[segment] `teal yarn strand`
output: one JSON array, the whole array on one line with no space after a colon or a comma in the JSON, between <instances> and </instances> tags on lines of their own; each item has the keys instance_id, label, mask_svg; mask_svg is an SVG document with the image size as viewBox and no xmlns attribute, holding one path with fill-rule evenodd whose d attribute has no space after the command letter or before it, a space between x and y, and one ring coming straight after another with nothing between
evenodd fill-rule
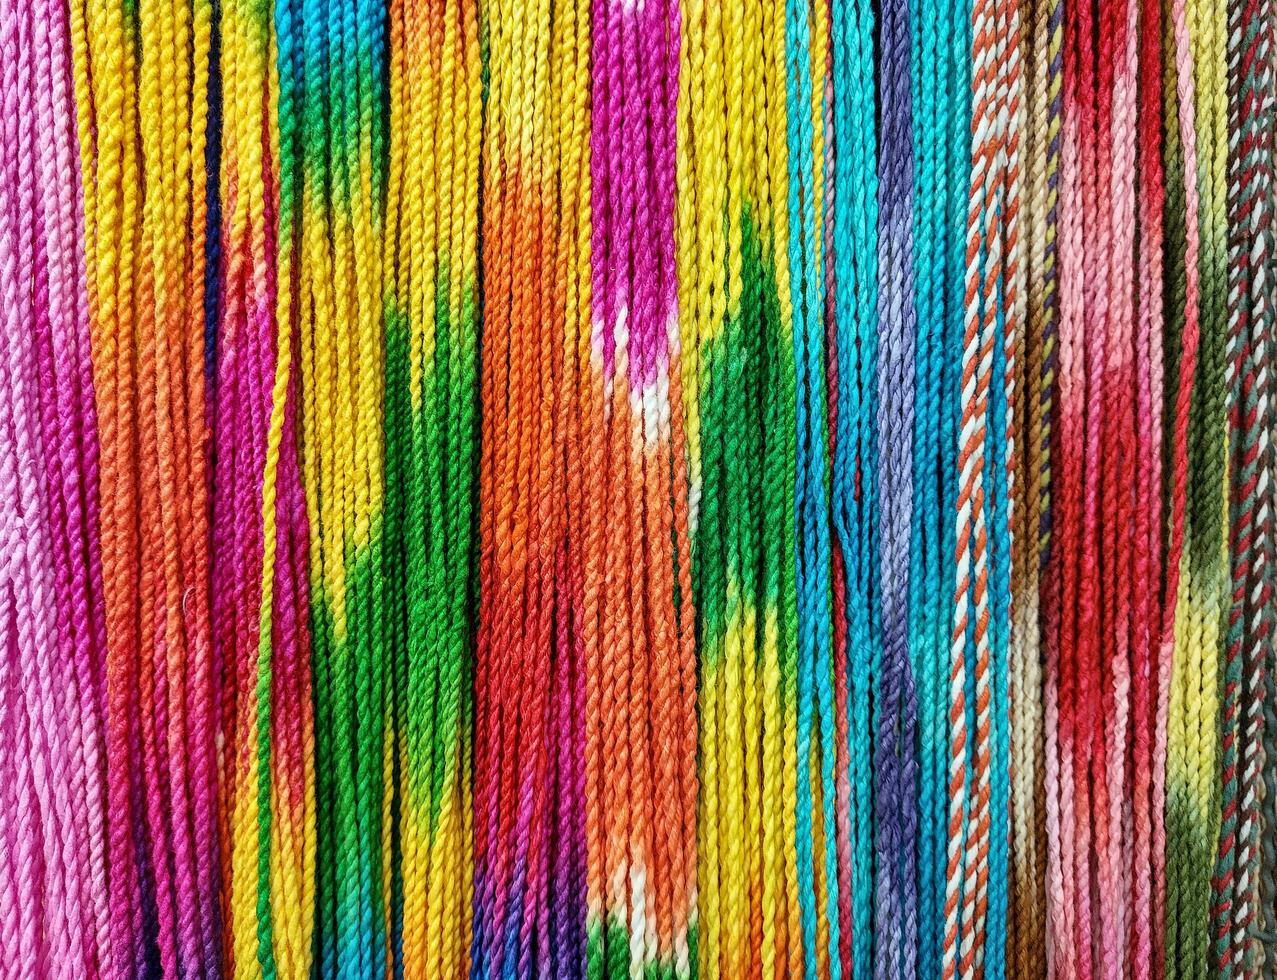
<instances>
[{"instance_id":1,"label":"teal yarn strand","mask_svg":"<svg viewBox=\"0 0 1277 980\"><path fill-rule=\"evenodd\" d=\"M921 0L913 20L912 77L915 104L914 129L915 165L914 265L917 320L914 457L910 646L918 700L920 770L918 888L919 916L919 974L932 975L940 970L947 828L947 802L944 790L947 755L947 674L953 589L944 586L954 548L952 511L956 482L953 478L952 406L958 399L950 357L953 348L951 306L951 244L961 230L952 226L946 166L951 144L950 123L953 95L949 49L943 42L953 28L953 4L947 0Z\"/></svg>"},{"instance_id":2,"label":"teal yarn strand","mask_svg":"<svg viewBox=\"0 0 1277 980\"><path fill-rule=\"evenodd\" d=\"M800 913L804 967L809 975L816 970L818 910L812 872L817 859L824 865L826 880L836 880L834 801L831 783L822 794L823 854L815 853L810 760L812 749L814 699L821 706L832 704L830 613L827 446L824 368L821 358L823 291L822 264L814 258L819 236L815 206L814 134L811 113L802 110L813 105L810 6L800 0L787 0L785 28L786 89L788 105L789 182L791 298L794 314L794 354L797 379L796 563L798 603L797 820ZM822 710L818 719L822 776L833 767L832 716ZM827 927L837 936L836 894L832 893L825 911ZM835 961L830 964L835 978L841 973Z\"/></svg>"},{"instance_id":3,"label":"teal yarn strand","mask_svg":"<svg viewBox=\"0 0 1277 980\"><path fill-rule=\"evenodd\" d=\"M876 540L876 473L878 277L877 240L877 172L873 10L869 2L835 3L832 14L833 118L836 192L834 196L834 278L836 283L837 435L833 466L835 493L833 522L844 564L848 662L848 753L851 760L851 903L853 976L869 976L874 960L873 897L874 893L873 766L871 751L879 652L875 597L878 568Z\"/></svg>"}]
</instances>

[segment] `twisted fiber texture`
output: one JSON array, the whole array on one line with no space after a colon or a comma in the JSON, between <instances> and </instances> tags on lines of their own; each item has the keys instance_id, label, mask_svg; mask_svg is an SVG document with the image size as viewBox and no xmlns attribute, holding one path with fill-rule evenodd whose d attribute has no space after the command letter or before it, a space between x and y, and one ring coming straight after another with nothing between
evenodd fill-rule
<instances>
[{"instance_id":1,"label":"twisted fiber texture","mask_svg":"<svg viewBox=\"0 0 1277 980\"><path fill-rule=\"evenodd\" d=\"M1272 111L1263 105L1270 97L1272 22L1268 12L1256 4L1229 8L1229 82L1230 86L1228 348L1230 465L1233 475L1230 494L1229 525L1232 593L1228 625L1222 726L1221 825L1212 896L1213 968L1223 976L1254 974L1258 952L1253 934L1256 920L1258 804L1265 655L1249 645L1269 643L1271 588L1266 567L1270 550L1271 490L1264 467L1271 422L1268 390L1268 366L1263 362L1264 337L1271 333L1272 310L1262 247L1271 237L1272 133L1259 130Z\"/></svg>"},{"instance_id":2,"label":"twisted fiber texture","mask_svg":"<svg viewBox=\"0 0 1277 980\"><path fill-rule=\"evenodd\" d=\"M912 369L916 339L915 311L912 302L912 131L906 57L909 32L907 4L887 4L882 8L880 71L882 82L879 199L879 270L883 278L879 292L878 413L878 493L880 509L879 588L883 653L876 736L875 805L877 874L875 912L882 937L877 950L876 974L882 978L915 973L917 938L915 833L917 702L908 648L909 544L912 520L912 451L914 396Z\"/></svg>"},{"instance_id":3,"label":"twisted fiber texture","mask_svg":"<svg viewBox=\"0 0 1277 980\"><path fill-rule=\"evenodd\" d=\"M1129 158L1134 153L1135 11L1129 7L1120 11L1104 10L1089 24L1084 10L1072 24L1079 86L1074 90L1081 119L1077 136L1078 196L1065 204L1080 210L1093 274L1072 297L1081 313L1082 374L1085 386L1083 435L1086 457L1082 483L1083 527L1077 589L1079 613L1072 649L1063 645L1061 655L1074 657L1080 748L1074 771L1083 795L1090 781L1090 827L1075 855L1079 935L1094 948L1082 952L1082 961L1107 977L1122 972L1129 926L1126 904L1105 902L1102 896L1125 891L1126 751L1130 719L1131 600L1129 590L1132 549L1130 484L1111 471L1113 462L1129 453L1133 434L1128 408L1120 404L1117 392L1133 386L1132 359L1133 267L1130 227L1134 219L1134 189Z\"/></svg>"},{"instance_id":4,"label":"twisted fiber texture","mask_svg":"<svg viewBox=\"0 0 1277 980\"><path fill-rule=\"evenodd\" d=\"M1264 977L1274 971L1274 449L1274 10L1268 0L140 0L0 0L0 903L0 974L6 977L775 978Z\"/></svg>"},{"instance_id":5,"label":"twisted fiber texture","mask_svg":"<svg viewBox=\"0 0 1277 980\"><path fill-rule=\"evenodd\" d=\"M792 307L788 289L784 100L777 88L783 69L774 58L780 7L748 6L722 18L711 6L689 9L684 20L684 79L680 83L723 112L679 119L690 137L678 160L680 193L696 203L681 212L677 236L691 506L695 521L691 572L700 618L702 759L700 839L698 967L704 976L770 975L799 968L798 907L813 900L797 888L793 829L796 764L794 641L796 606L793 564L794 380ZM721 152L724 131L714 123L741 131Z\"/></svg>"},{"instance_id":6,"label":"twisted fiber texture","mask_svg":"<svg viewBox=\"0 0 1277 980\"><path fill-rule=\"evenodd\" d=\"M36 343L37 304L50 287L47 268L37 252L38 205L36 198L36 98L31 81L36 54L30 13L13 6L4 8L2 35L7 62L5 100L10 119L5 129L2 257L6 277L4 330L4 399L0 419L10 451L0 480L4 486L5 539L9 547L4 589L10 595L6 628L10 680L5 693L11 709L10 733L20 732L22 748L31 753L30 761L12 767L20 781L15 804L25 812L8 822L7 847L12 840L16 855L11 866L16 885L7 901L31 904L21 914L21 932L9 943L35 942L42 931L49 944L28 958L14 950L14 970L29 975L71 976L86 966L84 882L74 869L88 842L83 820L73 821L69 794L77 772L83 784L83 761L72 758L79 733L66 730L70 665L57 666L59 647L68 654L65 631L59 631L55 566L45 522L48 502L36 448L43 439Z\"/></svg>"},{"instance_id":7,"label":"twisted fiber texture","mask_svg":"<svg viewBox=\"0 0 1277 980\"><path fill-rule=\"evenodd\" d=\"M69 28L66 11L56 7L28 11L26 30L19 35L19 65L27 64L29 83L19 102L33 126L15 146L29 155L30 177L54 189L52 193L27 198L9 214L26 215L29 256L35 266L26 340L18 345L33 370L25 384L12 377L13 393L40 417L28 430L45 455L43 505L46 509L47 530L35 512L27 511L27 531L10 540L17 573L30 535L46 534L56 621L51 647L63 666L52 674L62 693L63 773L52 772L70 794L62 800L85 799L87 806L63 815L64 854L72 858L65 898L72 928L70 959L60 968L75 973L111 966L109 903L106 873L102 765L102 714L98 686L102 650L100 592L84 530L95 507L93 417L85 386L89 369L74 123L69 72ZM38 605L23 612L20 606L32 601L19 573L8 585L21 617L38 613ZM7 846L31 845L31 817L26 817L22 839ZM31 883L30 871L13 870L11 881ZM32 923L39 906L37 897L27 893ZM9 729L16 751L22 751L19 730ZM9 776L26 782L21 765ZM32 956L28 968L40 962Z\"/></svg>"},{"instance_id":8,"label":"twisted fiber texture","mask_svg":"<svg viewBox=\"0 0 1277 980\"><path fill-rule=\"evenodd\" d=\"M893 465L884 469L876 455L879 438L879 393L892 385L886 380L894 370L898 385L887 392L894 401L907 368L907 352L898 345L893 366L880 378L877 363L879 311L890 308L897 322L897 337L904 333L905 310L880 293L879 253L875 246L881 199L874 113L874 13L869 4L854 4L831 11L832 123L832 276L829 280L833 302L829 364L834 543L835 649L844 652L846 683L836 683L841 737L847 740L849 764L844 853L840 881L848 882L839 928L844 950L839 964L851 976L869 975L881 940L886 958L902 955L903 917L874 916L880 896L884 913L907 898L897 875L876 891L874 798L875 762L881 760L888 783L911 762L900 753L874 760L874 733L880 724L892 728L904 705L903 624L894 619L893 698L897 711L873 715L881 672L877 608L873 598L886 582L899 602L902 570L898 560L878 563L876 515L883 475L888 489L902 479L906 434L903 413L883 413L883 430L895 436ZM903 72L898 40L892 43L893 87L899 99ZM892 154L899 171L905 133L896 122ZM905 525L902 513L894 523L893 540L898 554ZM890 196L903 204L907 199L903 173ZM908 231L897 223L893 231L898 249ZM881 840L895 860L900 856L891 844L894 834ZM903 108L897 107L891 113L898 121ZM895 37L904 26L897 17ZM897 809L892 819L908 818Z\"/></svg>"},{"instance_id":9,"label":"twisted fiber texture","mask_svg":"<svg viewBox=\"0 0 1277 980\"><path fill-rule=\"evenodd\" d=\"M1206 974L1207 946L1201 930L1208 917L1209 879L1200 869L1212 864L1218 830L1216 737L1226 548L1220 492L1225 485L1222 454L1226 447L1222 424L1225 325L1222 193L1226 168L1225 119L1226 92L1221 44L1223 21L1202 5L1190 5L1187 11L1193 92L1192 100L1181 95L1181 113L1191 103L1197 139L1198 224L1201 247L1197 260L1201 291L1200 340L1193 395L1187 411L1187 517L1174 651L1176 655L1169 715L1170 747L1168 763L1168 916L1178 928L1168 927L1168 970L1187 977Z\"/></svg>"},{"instance_id":10,"label":"twisted fiber texture","mask_svg":"<svg viewBox=\"0 0 1277 980\"><path fill-rule=\"evenodd\" d=\"M1269 977L1277 970L1277 951L1274 946L1274 928L1277 924L1277 896L1269 863L1274 851L1274 834L1277 830L1277 796L1269 760L1277 757L1277 729L1273 714L1275 679L1271 643L1262 664L1255 667L1264 671L1261 717L1261 787L1257 789L1260 799L1257 879L1258 883L1256 920L1253 926L1259 975ZM1267 497L1259 493L1256 498L1256 554L1252 569L1258 566L1257 578L1268 597L1267 609L1258 605L1254 616L1271 633L1273 626L1274 581L1273 502L1270 489ZM1268 60L1260 63L1258 95L1262 109L1261 118L1272 119L1277 102L1277 93L1274 89L1274 28L1273 9L1268 5ZM1269 333L1266 359L1262 343L1256 350L1266 369L1256 377L1267 379L1267 386L1256 384L1256 406L1263 406L1267 397L1270 416L1273 410L1271 399L1273 343ZM1270 460L1266 477L1262 463L1258 464L1256 491L1265 486L1272 487L1275 476L1273 443L1270 428L1267 437L1261 431L1258 450ZM1267 307L1271 319L1273 263L1256 262L1257 281L1268 287ZM1270 178L1264 199L1270 209L1275 205L1274 185ZM1264 28L1261 22L1256 28L1262 38ZM1269 153L1273 152L1270 136ZM1271 224L1268 237L1272 242Z\"/></svg>"},{"instance_id":11,"label":"twisted fiber texture","mask_svg":"<svg viewBox=\"0 0 1277 980\"><path fill-rule=\"evenodd\" d=\"M1130 866L1132 894L1130 956L1137 976L1149 976L1164 954L1162 913L1165 891L1164 860L1164 727L1159 707L1163 702L1168 667L1158 643L1162 611L1158 585L1165 572L1162 553L1163 448L1164 424L1157 406L1164 404L1164 344L1159 336L1165 308L1164 263L1166 184L1161 138L1162 44L1155 36L1163 22L1161 4L1143 3L1138 13L1137 95L1136 208L1137 225L1134 347L1137 418L1148 418L1148 425L1135 425L1135 454L1141 474L1135 488L1135 552L1132 624L1131 715L1134 751L1131 758L1132 815L1130 832L1133 849Z\"/></svg>"},{"instance_id":12,"label":"twisted fiber texture","mask_svg":"<svg viewBox=\"0 0 1277 980\"><path fill-rule=\"evenodd\" d=\"M477 176L480 163L477 23L474 5L460 6L446 23L422 4L403 4L388 12L388 166L382 296L385 335L387 443L385 516L391 670L387 723L387 797L400 834L383 825L383 858L390 868L389 929L395 960L411 978L462 971L468 961L471 881L467 716L470 710L467 627L471 613L470 593L473 451L476 437L477 307ZM455 129L441 129L436 121L455 105ZM441 181L422 179L438 171Z\"/></svg>"},{"instance_id":13,"label":"twisted fiber texture","mask_svg":"<svg viewBox=\"0 0 1277 980\"><path fill-rule=\"evenodd\" d=\"M946 976L1003 972L1007 820L1009 811L1006 794L1007 746L1006 664L1009 605L1007 578L1011 560L1010 501L1014 456L1008 421L1020 309L1015 290L1020 277L1017 220L1019 189L1018 138L1010 133L1012 119L1018 118L1021 95L1019 13L1016 4L979 4L972 11L971 160L967 223L960 424L958 429L957 570L951 653L950 694L949 829L943 969Z\"/></svg>"},{"instance_id":14,"label":"twisted fiber texture","mask_svg":"<svg viewBox=\"0 0 1277 980\"><path fill-rule=\"evenodd\" d=\"M1172 41L1167 59L1167 115L1177 123L1167 141L1168 214L1176 220L1168 223L1168 236L1183 242L1182 255L1172 251L1172 315L1181 322L1180 343L1171 347L1175 375L1173 413L1168 420L1173 432L1168 463L1170 470L1170 525L1163 608L1162 679L1166 684L1166 695L1159 694L1158 716L1167 728L1165 774L1166 882L1163 909L1165 937L1161 963L1179 963L1178 943L1181 930L1178 905L1183 879L1176 865L1182 859L1183 839L1171 836L1174 810L1181 806L1181 788L1172 782L1174 769L1183 767L1183 747L1167 722L1175 694L1170 688L1174 665L1176 613L1181 610L1188 468L1188 417L1200 342L1200 289L1197 262L1199 246L1196 134L1191 107L1194 88L1185 8L1178 4L1170 9Z\"/></svg>"},{"instance_id":15,"label":"twisted fiber texture","mask_svg":"<svg viewBox=\"0 0 1277 980\"><path fill-rule=\"evenodd\" d=\"M1075 604L1060 643L1060 658L1070 660L1072 749L1068 767L1074 794L1075 837L1072 866L1064 869L1071 882L1075 912L1073 920L1078 973L1107 975L1115 957L1100 894L1113 890L1112 869L1107 860L1107 787L1092 779L1104 750L1107 720L1102 707L1101 604L1105 600L1098 557L1102 530L1101 492L1104 461L1102 442L1109 296L1099 280L1107 274L1111 241L1108 188L1099 185L1099 174L1104 171L1111 116L1102 94L1112 86L1112 26L1106 19L1096 23L1094 10L1081 5L1066 22L1065 74L1073 67L1073 86L1066 89L1066 182L1061 205L1069 219L1071 256L1078 260L1077 272L1061 295L1062 316L1068 324L1068 348L1062 336L1061 371L1069 374L1070 399L1060 410L1069 415L1069 435L1079 455L1062 496L1075 523L1070 539L1069 566L1062 589L1065 607ZM1090 890L1092 873L1102 882L1101 889ZM1068 127L1069 105L1076 107L1074 122Z\"/></svg>"},{"instance_id":16,"label":"twisted fiber texture","mask_svg":"<svg viewBox=\"0 0 1277 980\"><path fill-rule=\"evenodd\" d=\"M911 20L915 189L913 238L916 322L916 351L912 489L913 503L909 580L911 670L917 695L918 753L918 965L923 972L934 972L939 965L943 904L947 807L943 775L947 751L942 734L946 729L948 690L943 681L948 666L953 574L952 561L956 485L954 415L957 376L954 355L961 317L961 245L950 217L962 196L946 174L967 147L953 136L965 126L966 100L953 98L963 65L956 43L944 40L959 33L958 11L949 3L927 3Z\"/></svg>"},{"instance_id":17,"label":"twisted fiber texture","mask_svg":"<svg viewBox=\"0 0 1277 980\"><path fill-rule=\"evenodd\" d=\"M1024 10L1025 113L1035 121L1025 132L1026 186L1030 204L1024 215L1026 245L1026 313L1016 355L1018 389L1016 431L1023 435L1016 461L1017 498L1013 531L1016 542L1011 587L1015 598L1011 658L1011 795L1012 817L1008 920L1008 964L1018 976L1039 976L1047 965L1033 956L1044 941L1048 874L1046 848L1047 807L1045 760L1044 666L1054 653L1047 618L1051 607L1044 572L1051 541L1051 441L1053 377L1059 310L1057 271L1058 242L1059 118L1061 102L1061 4L1043 1Z\"/></svg>"}]
</instances>

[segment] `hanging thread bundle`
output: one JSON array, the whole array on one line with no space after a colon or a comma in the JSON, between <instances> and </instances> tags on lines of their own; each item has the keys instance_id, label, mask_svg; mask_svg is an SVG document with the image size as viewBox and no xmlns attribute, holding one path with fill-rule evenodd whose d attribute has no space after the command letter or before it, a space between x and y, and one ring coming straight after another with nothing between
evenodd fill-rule
<instances>
[{"instance_id":1,"label":"hanging thread bundle","mask_svg":"<svg viewBox=\"0 0 1277 980\"><path fill-rule=\"evenodd\" d=\"M0 0L0 741L0 972L6 977L782 978L1246 978L1277 975L1277 539L1275 499L1277 12L1263 0Z\"/></svg>"}]
</instances>

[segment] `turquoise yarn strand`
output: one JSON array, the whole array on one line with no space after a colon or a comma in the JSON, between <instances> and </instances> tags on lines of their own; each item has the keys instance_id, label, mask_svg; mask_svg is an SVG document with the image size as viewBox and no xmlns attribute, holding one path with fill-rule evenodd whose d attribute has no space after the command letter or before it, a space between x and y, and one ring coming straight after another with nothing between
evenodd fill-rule
<instances>
[{"instance_id":1,"label":"turquoise yarn strand","mask_svg":"<svg viewBox=\"0 0 1277 980\"><path fill-rule=\"evenodd\" d=\"M837 505L832 516L845 563L848 666L848 752L851 759L852 961L855 976L869 976L873 965L874 843L872 821L873 764L869 751L874 722L871 714L878 674L878 630L873 611L878 562L875 538L878 284L877 239L877 167L872 8L866 1L834 4L832 15L835 165L834 223L838 377L837 437L834 466Z\"/></svg>"},{"instance_id":2,"label":"turquoise yarn strand","mask_svg":"<svg viewBox=\"0 0 1277 980\"><path fill-rule=\"evenodd\" d=\"M918 972L925 977L940 971L948 804L945 793L948 658L953 589L934 585L946 581L953 547L951 510L956 486L952 477L953 437L945 423L957 394L947 356L952 347L947 289L951 288L950 247L957 231L951 224L945 163L950 151L951 61L944 40L952 27L953 4L947 0L920 0L913 22L912 77L916 110L914 134L915 160L914 262L917 316L915 445L914 455L910 649L917 686L920 766L918 891L919 925Z\"/></svg>"},{"instance_id":3,"label":"turquoise yarn strand","mask_svg":"<svg viewBox=\"0 0 1277 980\"><path fill-rule=\"evenodd\" d=\"M795 559L798 592L797 837L800 918L805 973L815 975L817 951L817 923L816 892L812 878L815 860L822 859L828 880L836 880L834 797L831 788L821 794L825 855L815 856L812 824L811 750L814 694L822 704L832 704L830 669L828 488L826 469L826 416L822 351L823 265L809 256L818 245L814 193L814 135L810 107L813 101L810 50L810 6L801 0L787 0L785 11L786 93L789 106L787 136L789 151L789 265L793 273L790 284L794 318L794 353L798 395L795 518L798 529ZM821 711L821 773L832 772L832 716ZM836 896L831 893L828 914L831 948L837 948ZM833 977L841 974L835 961Z\"/></svg>"}]
</instances>

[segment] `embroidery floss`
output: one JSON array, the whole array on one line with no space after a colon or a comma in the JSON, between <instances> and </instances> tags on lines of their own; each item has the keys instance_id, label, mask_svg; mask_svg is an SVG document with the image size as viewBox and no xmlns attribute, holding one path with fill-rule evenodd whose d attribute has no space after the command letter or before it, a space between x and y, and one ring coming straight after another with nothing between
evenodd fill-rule
<instances>
[{"instance_id":1,"label":"embroidery floss","mask_svg":"<svg viewBox=\"0 0 1277 980\"><path fill-rule=\"evenodd\" d=\"M1275 35L1272 0L257 0L0 0L0 740L0 967L14 977L758 978L1257 977L1274 973L1277 688L1272 418Z\"/></svg>"}]
</instances>

